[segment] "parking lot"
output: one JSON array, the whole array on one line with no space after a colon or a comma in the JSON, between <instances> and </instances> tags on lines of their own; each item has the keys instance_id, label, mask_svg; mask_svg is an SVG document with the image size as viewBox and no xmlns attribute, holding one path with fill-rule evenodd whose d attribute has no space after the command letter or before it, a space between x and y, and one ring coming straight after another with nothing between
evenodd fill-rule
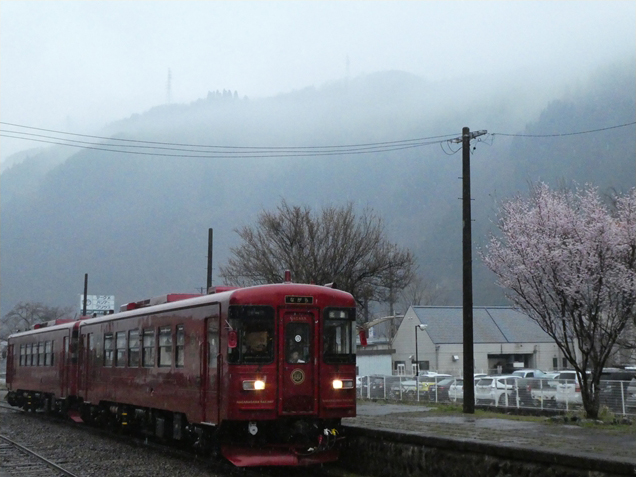
<instances>
[{"instance_id":1,"label":"parking lot","mask_svg":"<svg viewBox=\"0 0 636 477\"><path fill-rule=\"evenodd\" d=\"M475 375L475 395L476 405L480 405L506 408L551 409L570 411L580 409L582 405L580 386L573 371L563 371L543 377L527 376L521 373L513 375ZM383 375L359 376L357 380L357 391L359 399L382 400L400 402L423 402L428 403L463 402L463 378L443 374L431 373L426 375L416 376L389 376ZM636 416L636 379L632 377L634 372L608 373L602 376L600 384L600 401L602 408L616 415Z\"/></svg>"}]
</instances>

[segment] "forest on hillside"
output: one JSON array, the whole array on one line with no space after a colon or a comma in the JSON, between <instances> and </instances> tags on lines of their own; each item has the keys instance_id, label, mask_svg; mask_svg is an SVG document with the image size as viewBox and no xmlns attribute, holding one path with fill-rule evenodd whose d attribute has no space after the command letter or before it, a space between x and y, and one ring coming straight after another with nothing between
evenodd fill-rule
<instances>
[{"instance_id":1,"label":"forest on hillside","mask_svg":"<svg viewBox=\"0 0 636 477\"><path fill-rule=\"evenodd\" d=\"M115 295L118 304L171 292L193 293L205 285L208 228L213 228L215 274L237 242L236 228L253 222L260 211L275 208L281 200L314 208L351 202L358 208L370 207L383 219L390 239L416 254L420 274L442 290L443 304L461 304L461 153L456 145L425 139L420 147L372 153L305 154L292 156L229 154L218 157L193 157L179 145L246 147L310 147L376 144L410 139L460 136L462 127L489 132L473 142L471 154L474 246L485 244L498 199L528 192L528 184L541 180L555 186L594 183L606 194L635 187L636 127L607 128L634 122L636 114L636 63L632 60L606 66L576 87L553 88L523 78L495 84L488 78L469 78L465 82L433 83L401 71L382 72L267 98L251 99L234 92L214 92L190 104L166 104L109 125L99 134L101 147L86 149L55 147L35 150L0 174L0 258L2 316L20 301L38 301L53 306L78 306L85 272L89 274L89 293ZM476 260L474 266L475 305L505 304L491 274ZM128 146L125 153L112 151L108 138L163 143L146 155Z\"/></svg>"}]
</instances>

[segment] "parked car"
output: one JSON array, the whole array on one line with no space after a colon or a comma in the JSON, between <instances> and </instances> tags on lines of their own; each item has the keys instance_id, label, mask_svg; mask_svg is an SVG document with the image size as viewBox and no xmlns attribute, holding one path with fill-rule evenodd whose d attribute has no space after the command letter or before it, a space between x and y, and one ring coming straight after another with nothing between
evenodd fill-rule
<instances>
[{"instance_id":1,"label":"parked car","mask_svg":"<svg viewBox=\"0 0 636 477\"><path fill-rule=\"evenodd\" d=\"M559 383L558 379L560 375L560 372L555 372L551 373L546 373L548 377L533 381L530 392L534 405L546 408L552 408L557 406L556 398L557 386Z\"/></svg>"},{"instance_id":2,"label":"parked car","mask_svg":"<svg viewBox=\"0 0 636 477\"><path fill-rule=\"evenodd\" d=\"M628 414L636 414L636 377L629 382L627 389L627 397L625 403L625 412Z\"/></svg>"},{"instance_id":3,"label":"parked car","mask_svg":"<svg viewBox=\"0 0 636 477\"><path fill-rule=\"evenodd\" d=\"M385 378L382 376L369 376L370 386L369 384L369 389L368 393L363 396L365 397L382 399L386 398L385 391Z\"/></svg>"},{"instance_id":4,"label":"parked car","mask_svg":"<svg viewBox=\"0 0 636 477\"><path fill-rule=\"evenodd\" d=\"M547 373L541 370L537 369L518 369L511 374L514 376L518 376L522 378L542 378L547 377Z\"/></svg>"},{"instance_id":5,"label":"parked car","mask_svg":"<svg viewBox=\"0 0 636 477\"><path fill-rule=\"evenodd\" d=\"M600 380L600 405L606 405L612 412L623 412L623 404L629 396L629 387L630 383L636 376L634 371L617 370L602 373Z\"/></svg>"},{"instance_id":6,"label":"parked car","mask_svg":"<svg viewBox=\"0 0 636 477\"><path fill-rule=\"evenodd\" d=\"M555 398L557 406L568 408L572 406L579 406L582 404L582 400L578 378L575 371L571 370L565 370L560 372L557 385Z\"/></svg>"},{"instance_id":7,"label":"parked car","mask_svg":"<svg viewBox=\"0 0 636 477\"><path fill-rule=\"evenodd\" d=\"M392 397L399 399L414 399L418 397L421 399L428 398L429 386L451 376L447 374L439 374L435 373L434 375L420 376L416 379L403 380L392 385L390 389Z\"/></svg>"},{"instance_id":8,"label":"parked car","mask_svg":"<svg viewBox=\"0 0 636 477\"><path fill-rule=\"evenodd\" d=\"M475 400L477 404L492 404L496 406L510 406L519 407L519 398L517 382L520 377L511 375L504 375L502 376L489 376L479 379L475 386Z\"/></svg>"},{"instance_id":9,"label":"parked car","mask_svg":"<svg viewBox=\"0 0 636 477\"><path fill-rule=\"evenodd\" d=\"M452 401L463 401L464 397L463 386L464 382L464 378L456 378L455 383L450 386L448 391L449 395L449 399ZM479 381L482 377L486 377L488 375L484 373L475 373L474 378L473 385Z\"/></svg>"},{"instance_id":10,"label":"parked car","mask_svg":"<svg viewBox=\"0 0 636 477\"><path fill-rule=\"evenodd\" d=\"M463 395L464 397L463 388L463 378L456 378L455 382L449 386L448 394L451 401L463 401Z\"/></svg>"},{"instance_id":11,"label":"parked car","mask_svg":"<svg viewBox=\"0 0 636 477\"><path fill-rule=\"evenodd\" d=\"M439 402L443 402L451 400L450 395L450 390L451 386L455 385L458 379L463 382L463 379L461 378L450 377L442 380L434 384L431 384L428 389L428 396L431 401ZM455 391L456 391L456 386L454 387Z\"/></svg>"},{"instance_id":12,"label":"parked car","mask_svg":"<svg viewBox=\"0 0 636 477\"><path fill-rule=\"evenodd\" d=\"M542 380L547 380L550 376L543 371L538 369L520 369L515 371L511 374L520 378L518 382L520 405L525 407L532 406L537 406L541 404L541 400L536 397L536 392L533 396L533 389L543 389L543 384Z\"/></svg>"}]
</instances>

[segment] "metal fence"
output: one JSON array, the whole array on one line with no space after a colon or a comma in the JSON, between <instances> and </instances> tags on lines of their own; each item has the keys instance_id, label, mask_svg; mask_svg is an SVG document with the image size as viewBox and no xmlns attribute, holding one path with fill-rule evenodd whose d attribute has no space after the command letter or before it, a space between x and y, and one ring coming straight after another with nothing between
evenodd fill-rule
<instances>
[{"instance_id":1,"label":"metal fence","mask_svg":"<svg viewBox=\"0 0 636 477\"><path fill-rule=\"evenodd\" d=\"M515 378L508 376L493 375L475 379L475 397L477 405L534 409L545 409L576 410L582 408L582 400L579 386L575 380L561 379ZM463 379L458 377L440 376L399 376L373 375L371 376L359 376L357 382L357 397L363 399L379 399L393 401L441 403L463 402ZM607 406L608 410L617 415L636 415L636 379L630 381L600 381L600 406Z\"/></svg>"}]
</instances>

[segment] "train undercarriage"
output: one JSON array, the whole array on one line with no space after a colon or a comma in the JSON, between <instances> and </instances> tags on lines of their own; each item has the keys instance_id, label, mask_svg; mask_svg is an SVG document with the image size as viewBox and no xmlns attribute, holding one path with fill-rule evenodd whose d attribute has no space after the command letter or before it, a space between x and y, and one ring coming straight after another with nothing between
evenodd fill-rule
<instances>
[{"instance_id":1,"label":"train undercarriage","mask_svg":"<svg viewBox=\"0 0 636 477\"><path fill-rule=\"evenodd\" d=\"M191 447L201 454L216 457L221 455L238 467L277 465L299 466L330 462L338 459L338 444L343 439L340 419L323 420L307 417L296 417L265 421L224 421L220 426L188 423L185 414L112 402L88 403L73 397L58 399L53 395L39 392L19 390L9 392L7 398L8 404L31 412L42 411L48 414L56 414L69 417L75 421L114 431L140 435L166 442Z\"/></svg>"}]
</instances>

